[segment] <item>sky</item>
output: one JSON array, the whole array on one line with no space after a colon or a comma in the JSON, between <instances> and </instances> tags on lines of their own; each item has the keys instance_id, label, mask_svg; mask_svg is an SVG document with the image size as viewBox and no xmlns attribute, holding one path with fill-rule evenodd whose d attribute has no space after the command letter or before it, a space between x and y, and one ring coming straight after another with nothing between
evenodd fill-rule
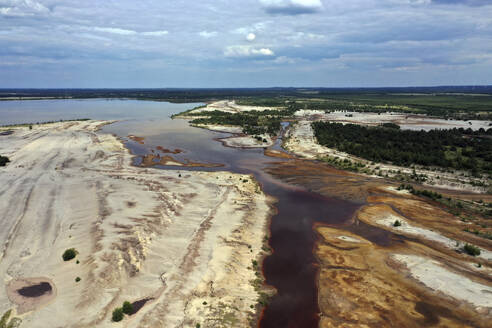
<instances>
[{"instance_id":1,"label":"sky","mask_svg":"<svg viewBox=\"0 0 492 328\"><path fill-rule=\"evenodd\" d=\"M138 0L0 0L0 88L156 88L179 87L189 88L226 87L352 87L462 85L492 85L492 0L212 0Z\"/></svg>"}]
</instances>

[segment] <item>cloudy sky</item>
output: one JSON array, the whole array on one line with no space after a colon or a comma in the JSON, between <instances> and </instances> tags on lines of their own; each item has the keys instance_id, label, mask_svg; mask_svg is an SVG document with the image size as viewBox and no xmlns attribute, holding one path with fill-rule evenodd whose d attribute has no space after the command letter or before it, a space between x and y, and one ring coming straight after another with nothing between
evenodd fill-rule
<instances>
[{"instance_id":1,"label":"cloudy sky","mask_svg":"<svg viewBox=\"0 0 492 328\"><path fill-rule=\"evenodd\" d=\"M0 87L228 87L313 86L329 87L492 84L492 0L192 0L82 0L0 0Z\"/></svg>"}]
</instances>

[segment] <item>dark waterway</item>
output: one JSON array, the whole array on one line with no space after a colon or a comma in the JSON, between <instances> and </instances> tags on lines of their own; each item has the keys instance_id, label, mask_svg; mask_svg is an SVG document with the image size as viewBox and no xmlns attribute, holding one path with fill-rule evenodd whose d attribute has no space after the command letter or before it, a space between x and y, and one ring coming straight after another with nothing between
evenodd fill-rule
<instances>
[{"instance_id":1,"label":"dark waterway","mask_svg":"<svg viewBox=\"0 0 492 328\"><path fill-rule=\"evenodd\" d=\"M289 160L268 157L263 154L263 149L238 149L226 147L214 139L229 135L191 127L183 120L171 120L169 116L193 107L199 104L173 104L158 102L119 100L88 100L84 101L66 100L46 101L21 101L0 103L0 123L4 124L88 117L96 119L118 119L122 121L104 127L103 131L120 136L132 152L138 156L147 154L158 146L169 149L179 149L184 151L173 156L179 160L190 160L203 163L222 163L225 167L217 168L188 168L168 166L155 166L158 168L180 170L225 170L237 173L253 174L262 186L264 192L276 198L275 206L278 212L271 219L269 244L274 253L265 258L262 268L267 284L273 286L278 292L263 311L260 322L260 327L301 327L306 328L317 327L319 322L317 298L317 262L312 252L317 238L313 228L314 223L339 224L349 220L359 205L354 203L333 198L328 198L306 190L302 187L290 185L275 178L265 172L265 168L275 166L275 162ZM144 145L129 139L128 134L144 137ZM272 149L281 149L280 139Z\"/></svg>"}]
</instances>

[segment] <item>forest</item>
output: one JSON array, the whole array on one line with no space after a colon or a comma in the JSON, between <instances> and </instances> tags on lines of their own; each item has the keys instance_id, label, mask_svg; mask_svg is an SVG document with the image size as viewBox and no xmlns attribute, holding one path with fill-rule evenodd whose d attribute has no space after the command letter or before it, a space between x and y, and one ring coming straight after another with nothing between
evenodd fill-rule
<instances>
[{"instance_id":1,"label":"forest","mask_svg":"<svg viewBox=\"0 0 492 328\"><path fill-rule=\"evenodd\" d=\"M469 129L461 129L420 131L400 130L394 127L379 126L375 127L369 127L352 124L347 124L323 122L314 122L312 125L318 142L322 145L342 151L371 161L387 163L403 166L409 166L413 164L427 166L436 166L446 168L462 170L468 170L475 174L480 173L492 174L492 129L473 131Z\"/></svg>"}]
</instances>

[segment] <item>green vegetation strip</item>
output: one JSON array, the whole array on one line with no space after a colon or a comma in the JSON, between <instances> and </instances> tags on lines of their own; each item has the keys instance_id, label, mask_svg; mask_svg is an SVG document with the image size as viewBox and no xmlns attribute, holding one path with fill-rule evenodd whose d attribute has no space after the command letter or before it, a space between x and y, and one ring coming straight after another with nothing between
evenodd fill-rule
<instances>
[{"instance_id":1,"label":"green vegetation strip","mask_svg":"<svg viewBox=\"0 0 492 328\"><path fill-rule=\"evenodd\" d=\"M345 152L371 161L387 163L403 166L409 166L413 164L428 166L437 166L447 168L468 170L475 174L492 172L492 129L476 131L461 129L421 131L401 130L390 127L369 127L352 124L347 124L324 122L314 122L312 125L319 144Z\"/></svg>"},{"instance_id":2,"label":"green vegetation strip","mask_svg":"<svg viewBox=\"0 0 492 328\"><path fill-rule=\"evenodd\" d=\"M213 111L197 113L193 113L193 117L197 117L189 123L194 124L203 124L226 125L240 126L247 135L258 135L263 134L276 135L280 129L282 120L286 117L290 117L299 107L294 103L286 103L284 108L276 110L252 111L237 113L231 113L219 111Z\"/></svg>"}]
</instances>

